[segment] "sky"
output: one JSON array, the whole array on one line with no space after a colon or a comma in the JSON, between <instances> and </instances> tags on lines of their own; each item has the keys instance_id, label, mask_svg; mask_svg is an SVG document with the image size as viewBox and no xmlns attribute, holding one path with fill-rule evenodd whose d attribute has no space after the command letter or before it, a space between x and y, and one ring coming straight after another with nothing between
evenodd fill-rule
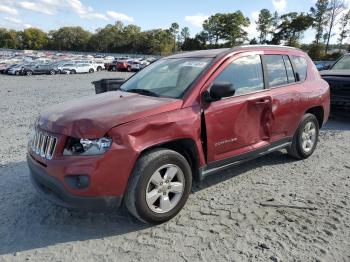
<instances>
[{"instance_id":1,"label":"sky","mask_svg":"<svg viewBox=\"0 0 350 262\"><path fill-rule=\"evenodd\" d=\"M0 27L10 28L20 30L31 27L36 27L47 31L65 26L81 26L85 29L93 32L98 28L104 27L107 24L113 24L116 20L120 20L125 24L135 24L139 26L144 30L159 28L169 28L172 22L177 22L181 28L187 26L193 36L201 30L203 21L211 15L219 12L224 13L233 12L240 9L251 21L251 25L247 29L250 38L257 37L256 25L255 22L258 18L259 10L266 8L273 12L277 11L281 14L289 12L308 12L310 7L314 5L315 0L231 0L178 0L174 1L162 0L133 0L129 1L125 0L17 0L0 0ZM311 29L305 32L303 42L308 43L312 41L314 37L314 33ZM350 0L346 0L347 6L350 7ZM334 36L332 42L336 41L337 36Z\"/></svg>"}]
</instances>

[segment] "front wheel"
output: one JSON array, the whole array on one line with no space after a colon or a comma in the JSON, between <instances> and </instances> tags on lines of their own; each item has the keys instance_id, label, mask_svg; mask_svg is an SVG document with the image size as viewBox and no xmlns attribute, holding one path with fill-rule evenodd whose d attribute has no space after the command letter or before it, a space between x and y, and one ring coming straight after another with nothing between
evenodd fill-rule
<instances>
[{"instance_id":1,"label":"front wheel","mask_svg":"<svg viewBox=\"0 0 350 262\"><path fill-rule=\"evenodd\" d=\"M32 71L27 71L24 73L28 76L32 76L33 72L32 74Z\"/></svg>"},{"instance_id":2,"label":"front wheel","mask_svg":"<svg viewBox=\"0 0 350 262\"><path fill-rule=\"evenodd\" d=\"M56 74L55 70L50 70L49 74L51 75L55 75Z\"/></svg>"},{"instance_id":3,"label":"front wheel","mask_svg":"<svg viewBox=\"0 0 350 262\"><path fill-rule=\"evenodd\" d=\"M319 126L317 118L312 114L308 113L304 115L302 120L293 138L292 144L288 149L288 153L293 157L299 159L305 159L312 155L316 148L318 140L319 132Z\"/></svg>"},{"instance_id":4,"label":"front wheel","mask_svg":"<svg viewBox=\"0 0 350 262\"><path fill-rule=\"evenodd\" d=\"M89 69L89 73L92 74L90 73L94 73L94 69Z\"/></svg>"},{"instance_id":5,"label":"front wheel","mask_svg":"<svg viewBox=\"0 0 350 262\"><path fill-rule=\"evenodd\" d=\"M76 74L76 70L71 70L70 73L72 74Z\"/></svg>"},{"instance_id":6,"label":"front wheel","mask_svg":"<svg viewBox=\"0 0 350 262\"><path fill-rule=\"evenodd\" d=\"M178 214L187 201L192 185L192 174L191 169L186 159L180 154L174 151L165 149L157 149L149 152L140 157L137 162L130 180L125 198L125 202L129 212L141 221L152 224L158 224L169 220Z\"/></svg>"}]
</instances>

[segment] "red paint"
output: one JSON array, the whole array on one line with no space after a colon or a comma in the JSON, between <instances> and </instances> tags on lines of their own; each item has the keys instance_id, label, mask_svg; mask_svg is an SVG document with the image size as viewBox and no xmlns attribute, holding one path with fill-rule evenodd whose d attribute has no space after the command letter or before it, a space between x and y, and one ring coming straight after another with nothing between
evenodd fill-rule
<instances>
[{"instance_id":1,"label":"red paint","mask_svg":"<svg viewBox=\"0 0 350 262\"><path fill-rule=\"evenodd\" d=\"M43 113L38 121L38 127L59 137L59 141L52 160L46 160L30 152L34 158L45 165L48 175L54 176L60 180L69 192L81 196L123 196L129 178L137 159L144 150L167 142L185 138L194 140L200 168L210 162L248 152L294 134L303 115L309 109L321 105L324 111L324 123L329 118L329 86L320 76L312 62L305 53L296 49L263 47L233 49L218 56L209 68L195 83L183 99L158 98L123 92L111 92L68 102ZM212 103L202 101L202 95L225 66L237 58L248 53L295 55L305 57L309 63L307 80L302 83L297 83L244 95L233 97ZM62 156L67 137L88 138L97 138L107 135L113 139L113 145L104 155L91 157L75 156ZM64 181L64 176L71 174L88 174L92 180L88 189L79 190L70 188ZM207 156L203 150L201 138L201 125L202 111L205 116L207 136ZM235 139L236 143L228 143L216 148L215 143L227 139Z\"/></svg>"}]
</instances>

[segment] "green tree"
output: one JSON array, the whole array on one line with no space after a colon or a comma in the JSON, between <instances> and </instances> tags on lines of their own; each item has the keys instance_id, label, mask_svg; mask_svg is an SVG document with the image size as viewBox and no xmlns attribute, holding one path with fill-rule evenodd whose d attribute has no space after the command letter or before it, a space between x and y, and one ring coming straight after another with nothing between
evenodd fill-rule
<instances>
[{"instance_id":1,"label":"green tree","mask_svg":"<svg viewBox=\"0 0 350 262\"><path fill-rule=\"evenodd\" d=\"M230 46L240 44L247 40L247 33L244 29L249 26L250 22L248 18L244 16L241 11L235 11L237 12L222 14L218 13L210 17L204 21L203 26L204 31L207 33L208 37L210 43L214 43L217 47L220 39L221 40L225 41L225 45Z\"/></svg>"},{"instance_id":2,"label":"green tree","mask_svg":"<svg viewBox=\"0 0 350 262\"><path fill-rule=\"evenodd\" d=\"M22 49L38 50L46 48L48 43L48 37L46 33L39 29L35 28L24 29L22 36Z\"/></svg>"},{"instance_id":3,"label":"green tree","mask_svg":"<svg viewBox=\"0 0 350 262\"><path fill-rule=\"evenodd\" d=\"M135 48L141 52L145 54L167 55L171 53L173 48L173 35L169 30L157 29L153 29L155 30L150 30L142 32L140 34L138 39L135 43Z\"/></svg>"},{"instance_id":4,"label":"green tree","mask_svg":"<svg viewBox=\"0 0 350 262\"><path fill-rule=\"evenodd\" d=\"M200 43L201 49L206 49L207 45L208 47L208 42L210 42L210 38L208 32L207 32L203 30L204 31L202 31L197 34L196 33L195 39Z\"/></svg>"},{"instance_id":5,"label":"green tree","mask_svg":"<svg viewBox=\"0 0 350 262\"><path fill-rule=\"evenodd\" d=\"M207 19L204 21L203 26L204 31L206 32L208 36L208 41L211 43L215 43L213 44L217 45L221 37L222 39L222 34L224 30L223 25L223 14L218 13L216 14L211 16Z\"/></svg>"},{"instance_id":6,"label":"green tree","mask_svg":"<svg viewBox=\"0 0 350 262\"><path fill-rule=\"evenodd\" d=\"M291 12L283 15L280 18L281 23L279 25L276 32L274 33L272 41L273 44L279 44L283 41L290 46L299 46L299 41L302 36L304 31L311 27L313 23L313 18L309 15L302 13Z\"/></svg>"},{"instance_id":7,"label":"green tree","mask_svg":"<svg viewBox=\"0 0 350 262\"><path fill-rule=\"evenodd\" d=\"M84 51L88 50L88 45L91 35L91 33L87 31L80 27L63 27L55 31L50 31L49 33L50 43L50 47L53 49L57 50L76 51Z\"/></svg>"},{"instance_id":8,"label":"green tree","mask_svg":"<svg viewBox=\"0 0 350 262\"><path fill-rule=\"evenodd\" d=\"M275 11L271 19L272 20L271 25L272 23L272 28L270 33L273 35L276 31L280 23L280 17L277 11Z\"/></svg>"},{"instance_id":9,"label":"green tree","mask_svg":"<svg viewBox=\"0 0 350 262\"><path fill-rule=\"evenodd\" d=\"M14 30L8 30L4 28L0 28L0 47L5 48L13 49L17 49L22 48L21 43L21 38L22 34L21 33Z\"/></svg>"},{"instance_id":10,"label":"green tree","mask_svg":"<svg viewBox=\"0 0 350 262\"><path fill-rule=\"evenodd\" d=\"M333 35L333 30L336 25L337 25L339 16L344 10L345 9L344 0L330 0L328 8L327 16L328 26L325 37L326 43L325 53L327 53L328 52L330 39Z\"/></svg>"},{"instance_id":11,"label":"green tree","mask_svg":"<svg viewBox=\"0 0 350 262\"><path fill-rule=\"evenodd\" d=\"M169 29L169 30L173 37L174 45L174 52L176 52L176 42L177 36L179 32L179 27L178 23L172 23L170 28Z\"/></svg>"},{"instance_id":12,"label":"green tree","mask_svg":"<svg viewBox=\"0 0 350 262\"><path fill-rule=\"evenodd\" d=\"M318 44L324 35L325 27L327 24L327 19L326 19L329 2L329 0L317 0L316 4L315 2L315 7L310 7L311 14L314 20L313 23L312 27L314 28L316 32L315 39L315 43Z\"/></svg>"},{"instance_id":13,"label":"green tree","mask_svg":"<svg viewBox=\"0 0 350 262\"><path fill-rule=\"evenodd\" d=\"M198 50L203 49L203 46L197 37L193 38L187 38L185 39L183 44L181 45L181 49L184 51Z\"/></svg>"},{"instance_id":14,"label":"green tree","mask_svg":"<svg viewBox=\"0 0 350 262\"><path fill-rule=\"evenodd\" d=\"M339 45L342 46L344 39L345 39L349 36L350 30L349 26L350 22L350 9L348 12L343 14L340 20L340 31L339 35L338 40Z\"/></svg>"},{"instance_id":15,"label":"green tree","mask_svg":"<svg viewBox=\"0 0 350 262\"><path fill-rule=\"evenodd\" d=\"M260 33L259 35L259 39L260 43L266 43L267 41L267 36L271 30L273 19L271 12L267 9L262 9L259 14L258 21L256 21L257 25L257 29Z\"/></svg>"},{"instance_id":16,"label":"green tree","mask_svg":"<svg viewBox=\"0 0 350 262\"><path fill-rule=\"evenodd\" d=\"M120 23L116 23L115 25L110 24L106 25L104 28L97 29L95 34L90 38L89 43L89 48L90 50L94 50L100 52L111 52L116 51L117 46L116 48L117 43L119 43L123 41L122 37L122 33L124 26Z\"/></svg>"},{"instance_id":17,"label":"green tree","mask_svg":"<svg viewBox=\"0 0 350 262\"><path fill-rule=\"evenodd\" d=\"M250 40L249 44L252 45L257 45L258 43L257 39L255 38L254 38Z\"/></svg>"},{"instance_id":18,"label":"green tree","mask_svg":"<svg viewBox=\"0 0 350 262\"><path fill-rule=\"evenodd\" d=\"M182 42L186 41L186 39L190 38L190 31L188 27L184 27L184 29L183 27L180 33L180 42Z\"/></svg>"},{"instance_id":19,"label":"green tree","mask_svg":"<svg viewBox=\"0 0 350 262\"><path fill-rule=\"evenodd\" d=\"M314 42L309 46L308 51L309 56L314 60L322 60L324 55L325 45L321 43L318 43Z\"/></svg>"}]
</instances>

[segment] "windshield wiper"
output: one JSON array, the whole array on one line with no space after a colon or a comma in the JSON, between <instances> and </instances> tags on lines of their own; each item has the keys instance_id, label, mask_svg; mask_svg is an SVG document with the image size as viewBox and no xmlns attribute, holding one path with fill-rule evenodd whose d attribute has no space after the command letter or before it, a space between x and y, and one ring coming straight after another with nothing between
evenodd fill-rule
<instances>
[{"instance_id":1,"label":"windshield wiper","mask_svg":"<svg viewBox=\"0 0 350 262\"><path fill-rule=\"evenodd\" d=\"M136 93L149 96L159 97L160 96L156 93L146 89L139 89L135 88L137 89L122 90L128 92Z\"/></svg>"}]
</instances>

